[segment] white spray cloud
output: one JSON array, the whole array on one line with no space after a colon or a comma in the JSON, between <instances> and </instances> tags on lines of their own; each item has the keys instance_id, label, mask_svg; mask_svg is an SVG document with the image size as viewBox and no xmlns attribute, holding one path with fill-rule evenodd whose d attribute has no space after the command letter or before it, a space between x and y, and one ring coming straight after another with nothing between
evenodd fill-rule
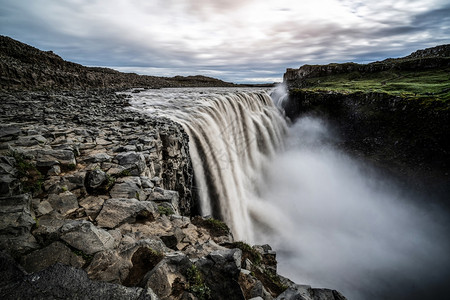
<instances>
[{"instance_id":1,"label":"white spray cloud","mask_svg":"<svg viewBox=\"0 0 450 300\"><path fill-rule=\"evenodd\" d=\"M450 274L450 245L448 235L448 218L430 206L416 204L416 199L405 198L404 193L359 162L334 148L335 138L322 120L306 117L299 120L291 129L288 150L274 160L267 175L267 181L262 190L263 199L253 214L272 228L260 227L260 242L271 243L279 252L279 271L298 282L340 290L350 299L437 299L449 290L446 280Z\"/></svg>"}]
</instances>

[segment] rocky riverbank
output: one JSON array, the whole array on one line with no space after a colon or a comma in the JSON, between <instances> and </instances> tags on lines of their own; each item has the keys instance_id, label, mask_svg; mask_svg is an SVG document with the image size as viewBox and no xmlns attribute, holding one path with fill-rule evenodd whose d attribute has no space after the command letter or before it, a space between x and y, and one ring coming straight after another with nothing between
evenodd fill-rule
<instances>
[{"instance_id":1,"label":"rocky riverbank","mask_svg":"<svg viewBox=\"0 0 450 300\"><path fill-rule=\"evenodd\" d=\"M106 91L85 92L0 92L0 186L1 190L0 205L0 288L3 299L31 298L110 299L346 299L336 291L295 284L277 273L276 253L267 245L252 247L244 243L234 241L227 226L220 221L193 216L193 175L189 156L188 137L179 125L166 119L150 118L127 110L128 102L125 96Z\"/></svg>"}]
</instances>

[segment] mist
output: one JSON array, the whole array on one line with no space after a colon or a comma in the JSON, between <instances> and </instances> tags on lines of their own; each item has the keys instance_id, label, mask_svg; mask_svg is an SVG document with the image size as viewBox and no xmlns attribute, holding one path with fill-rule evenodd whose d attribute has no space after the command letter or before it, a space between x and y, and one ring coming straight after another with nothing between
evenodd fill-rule
<instances>
[{"instance_id":1,"label":"mist","mask_svg":"<svg viewBox=\"0 0 450 300\"><path fill-rule=\"evenodd\" d=\"M290 128L286 149L271 162L259 191L260 197L253 202L251 214L257 224L256 242L270 244L277 252L278 272L298 283L306 283L314 287L325 287L339 290L349 299L443 299L450 291L447 283L450 273L450 247L448 231L449 225L447 214L432 203L432 199L422 199L398 188L363 162L353 158L337 149L338 134L332 131L324 120L311 117L302 117Z\"/></svg>"}]
</instances>

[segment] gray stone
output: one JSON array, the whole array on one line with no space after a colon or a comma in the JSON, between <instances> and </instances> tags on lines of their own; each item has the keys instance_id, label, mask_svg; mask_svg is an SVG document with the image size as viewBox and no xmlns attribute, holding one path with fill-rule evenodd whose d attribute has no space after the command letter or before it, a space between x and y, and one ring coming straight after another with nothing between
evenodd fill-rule
<instances>
[{"instance_id":1,"label":"gray stone","mask_svg":"<svg viewBox=\"0 0 450 300\"><path fill-rule=\"evenodd\" d=\"M98 215L102 208L103 204L105 200L104 197L108 198L106 197L108 196L89 196L79 201L79 205L85 209L85 212L87 216L93 218L91 219L95 219Z\"/></svg>"},{"instance_id":2,"label":"gray stone","mask_svg":"<svg viewBox=\"0 0 450 300\"><path fill-rule=\"evenodd\" d=\"M295 284L291 286L277 297L276 300L347 300L342 294L337 291L328 289L321 289L311 288L311 286L305 285L299 285Z\"/></svg>"},{"instance_id":3,"label":"gray stone","mask_svg":"<svg viewBox=\"0 0 450 300\"><path fill-rule=\"evenodd\" d=\"M13 125L11 126L0 127L0 138L9 137L16 137L20 135L22 130L20 129L22 128Z\"/></svg>"},{"instance_id":4,"label":"gray stone","mask_svg":"<svg viewBox=\"0 0 450 300\"><path fill-rule=\"evenodd\" d=\"M51 176L55 175L59 175L61 173L61 169L59 165L54 165L48 170L47 175Z\"/></svg>"},{"instance_id":5,"label":"gray stone","mask_svg":"<svg viewBox=\"0 0 450 300\"><path fill-rule=\"evenodd\" d=\"M53 209L51 205L48 201L45 200L40 202L37 208L38 215L40 216L45 215L53 211Z\"/></svg>"},{"instance_id":6,"label":"gray stone","mask_svg":"<svg viewBox=\"0 0 450 300\"><path fill-rule=\"evenodd\" d=\"M51 218L41 217L39 221L39 226L33 230L33 234L36 238L41 244L48 244L59 239L60 235L60 229L64 224L68 222L67 220L60 220Z\"/></svg>"},{"instance_id":7,"label":"gray stone","mask_svg":"<svg viewBox=\"0 0 450 300\"><path fill-rule=\"evenodd\" d=\"M155 210L152 203L147 201L139 201L135 199L117 198L113 198L105 201L105 202L101 211L97 217L96 220L99 226L109 228L114 228L122 224L127 223L135 223L137 218L140 218L144 220L153 221L156 216Z\"/></svg>"},{"instance_id":8,"label":"gray stone","mask_svg":"<svg viewBox=\"0 0 450 300\"><path fill-rule=\"evenodd\" d=\"M154 187L154 183L150 180L151 179L145 176L142 176L140 177L142 188L146 189L147 188L152 188Z\"/></svg>"},{"instance_id":9,"label":"gray stone","mask_svg":"<svg viewBox=\"0 0 450 300\"><path fill-rule=\"evenodd\" d=\"M9 196L17 194L19 194L21 190L21 184L19 180L15 177L8 174L4 175L0 175L0 195Z\"/></svg>"},{"instance_id":10,"label":"gray stone","mask_svg":"<svg viewBox=\"0 0 450 300\"><path fill-rule=\"evenodd\" d=\"M110 162L112 159L112 157L105 153L95 153L84 158L81 160L85 163L97 163Z\"/></svg>"},{"instance_id":11,"label":"gray stone","mask_svg":"<svg viewBox=\"0 0 450 300\"><path fill-rule=\"evenodd\" d=\"M35 238L30 232L25 232L19 235L9 234L4 235L0 233L0 249L6 249L8 253L12 255L17 256L34 250L40 247Z\"/></svg>"},{"instance_id":12,"label":"gray stone","mask_svg":"<svg viewBox=\"0 0 450 300\"><path fill-rule=\"evenodd\" d=\"M106 282L117 283L122 283L126 278L128 276L129 270L132 266L131 260L124 257L120 255L117 251L113 250L106 250L95 254L93 259L89 266L86 270L90 279L94 280L98 280Z\"/></svg>"},{"instance_id":13,"label":"gray stone","mask_svg":"<svg viewBox=\"0 0 450 300\"><path fill-rule=\"evenodd\" d=\"M214 299L245 299L244 295L238 282L240 271L242 252L240 249L226 249L224 250L220 250L214 251L204 258L199 259L195 263L204 276L205 282L211 289L211 297Z\"/></svg>"},{"instance_id":14,"label":"gray stone","mask_svg":"<svg viewBox=\"0 0 450 300\"><path fill-rule=\"evenodd\" d=\"M67 246L60 242L55 242L42 249L37 250L25 256L22 260L22 266L29 272L35 272L40 271L54 264L59 263L79 268L83 266L85 262L83 258L74 254Z\"/></svg>"},{"instance_id":15,"label":"gray stone","mask_svg":"<svg viewBox=\"0 0 450 300\"><path fill-rule=\"evenodd\" d=\"M64 215L69 213L72 212L78 208L78 203L76 195L75 195L69 191L65 191L65 192L58 194L50 194L48 198L48 202L50 203L53 209L60 213Z\"/></svg>"},{"instance_id":16,"label":"gray stone","mask_svg":"<svg viewBox=\"0 0 450 300\"><path fill-rule=\"evenodd\" d=\"M72 165L75 166L76 162L75 157L73 152L68 150L36 150L36 166L41 167L50 167L57 164L68 166Z\"/></svg>"},{"instance_id":17,"label":"gray stone","mask_svg":"<svg viewBox=\"0 0 450 300\"><path fill-rule=\"evenodd\" d=\"M0 234L8 234L19 235L24 233L29 232L33 225L36 223L32 215L31 210L31 205L32 203L30 194L22 194L22 195L2 197L0 199Z\"/></svg>"},{"instance_id":18,"label":"gray stone","mask_svg":"<svg viewBox=\"0 0 450 300\"><path fill-rule=\"evenodd\" d=\"M142 192L141 187L141 182L139 177L132 177L128 176L130 177L124 177L117 180L113 187L110 191L110 194L112 198L133 198L140 199L141 197Z\"/></svg>"},{"instance_id":19,"label":"gray stone","mask_svg":"<svg viewBox=\"0 0 450 300\"><path fill-rule=\"evenodd\" d=\"M86 184L87 188L95 189L101 186L107 181L107 177L106 173L99 169L94 169L86 174Z\"/></svg>"},{"instance_id":20,"label":"gray stone","mask_svg":"<svg viewBox=\"0 0 450 300\"><path fill-rule=\"evenodd\" d=\"M72 221L67 223L60 228L61 238L63 240L75 248L82 251L87 254L93 254L97 252L106 250L111 249L114 245L114 238L106 231L100 228L95 227L91 222L85 221Z\"/></svg>"},{"instance_id":21,"label":"gray stone","mask_svg":"<svg viewBox=\"0 0 450 300\"><path fill-rule=\"evenodd\" d=\"M147 288L151 288L160 298L165 299L170 298L172 291L173 286L176 278L179 278L179 283L183 283L187 285L187 280L185 276L188 269L193 265L190 261L184 254L180 253L174 253L172 254L168 254L164 259L148 272L142 280L142 284Z\"/></svg>"},{"instance_id":22,"label":"gray stone","mask_svg":"<svg viewBox=\"0 0 450 300\"><path fill-rule=\"evenodd\" d=\"M127 152L119 153L115 158L116 161L117 159L118 164L127 168L131 175L133 175L137 176L144 172L146 165L145 159L142 153L138 153L134 151L129 151L131 152Z\"/></svg>"},{"instance_id":23,"label":"gray stone","mask_svg":"<svg viewBox=\"0 0 450 300\"><path fill-rule=\"evenodd\" d=\"M0 251L0 278L1 284L0 288L2 292L3 299L99 299L120 300L124 299L137 300L158 300L158 297L149 289L144 289L136 287L125 287L121 285L90 280L85 271L68 266L57 264L39 272L27 275L19 268L12 258Z\"/></svg>"},{"instance_id":24,"label":"gray stone","mask_svg":"<svg viewBox=\"0 0 450 300\"><path fill-rule=\"evenodd\" d=\"M154 188L153 192L150 193L147 199L148 201L161 202L167 202L171 204L175 209L175 213L179 215L179 196L177 191L166 190L159 188Z\"/></svg>"}]
</instances>

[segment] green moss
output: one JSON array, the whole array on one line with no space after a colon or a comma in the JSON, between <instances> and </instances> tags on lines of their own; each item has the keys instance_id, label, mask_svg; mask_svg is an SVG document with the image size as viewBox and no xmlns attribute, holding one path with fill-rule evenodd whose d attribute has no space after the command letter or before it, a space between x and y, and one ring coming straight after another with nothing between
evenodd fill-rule
<instances>
[{"instance_id":1,"label":"green moss","mask_svg":"<svg viewBox=\"0 0 450 300\"><path fill-rule=\"evenodd\" d=\"M124 170L120 172L117 176L118 177L123 177L130 176L131 174L129 170Z\"/></svg>"},{"instance_id":2,"label":"green moss","mask_svg":"<svg viewBox=\"0 0 450 300\"><path fill-rule=\"evenodd\" d=\"M44 177L36 168L37 167L25 159L23 155L15 151L7 152L7 156L13 157L16 161L16 167L18 171L18 179L22 182L23 192L30 193L34 194L41 191Z\"/></svg>"},{"instance_id":3,"label":"green moss","mask_svg":"<svg viewBox=\"0 0 450 300\"><path fill-rule=\"evenodd\" d=\"M105 190L108 191L110 190L115 183L116 179L110 175L108 174L106 174L106 179Z\"/></svg>"},{"instance_id":4,"label":"green moss","mask_svg":"<svg viewBox=\"0 0 450 300\"><path fill-rule=\"evenodd\" d=\"M218 236L222 235L226 235L230 233L230 230L226 223L216 219L211 218L209 219L205 219L204 222L204 227L205 227L210 230L211 233Z\"/></svg>"},{"instance_id":5,"label":"green moss","mask_svg":"<svg viewBox=\"0 0 450 300\"><path fill-rule=\"evenodd\" d=\"M242 252L242 261L244 261L248 258L252 263L256 265L260 265L262 260L262 258L259 252L257 251L252 247L244 242L240 241L239 241L224 245L226 247L231 249L236 248L240 249Z\"/></svg>"},{"instance_id":6,"label":"green moss","mask_svg":"<svg viewBox=\"0 0 450 300\"><path fill-rule=\"evenodd\" d=\"M196 266L192 265L187 271L186 273L186 277L188 282L188 285L187 290L192 293L200 300L204 300L211 299L211 291L209 287L205 284L203 276Z\"/></svg>"},{"instance_id":7,"label":"green moss","mask_svg":"<svg viewBox=\"0 0 450 300\"><path fill-rule=\"evenodd\" d=\"M160 215L165 215L167 216L172 215L174 214L174 210L173 212L172 208L165 206L159 205L158 207L158 211Z\"/></svg>"}]
</instances>

